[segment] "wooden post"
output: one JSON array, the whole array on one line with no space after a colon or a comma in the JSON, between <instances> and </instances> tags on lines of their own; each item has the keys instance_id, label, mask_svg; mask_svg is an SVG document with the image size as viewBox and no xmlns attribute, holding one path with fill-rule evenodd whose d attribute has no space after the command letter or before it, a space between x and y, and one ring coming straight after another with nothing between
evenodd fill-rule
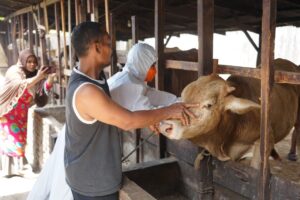
<instances>
[{"instance_id":1,"label":"wooden post","mask_svg":"<svg viewBox=\"0 0 300 200\"><path fill-rule=\"evenodd\" d=\"M32 52L33 50L33 32L32 34L33 28L33 23L32 14L30 11L28 14L27 12L27 16L28 32L28 38L29 48Z\"/></svg>"},{"instance_id":2,"label":"wooden post","mask_svg":"<svg viewBox=\"0 0 300 200\"><path fill-rule=\"evenodd\" d=\"M85 0L81 0L80 9L80 22L85 22L87 19L87 1Z\"/></svg>"},{"instance_id":3,"label":"wooden post","mask_svg":"<svg viewBox=\"0 0 300 200\"><path fill-rule=\"evenodd\" d=\"M158 58L157 63L157 73L155 79L155 87L160 90L164 90L164 41L164 36L165 8L165 1L163 0L155 0L155 48L157 55ZM166 139L161 133L158 138L159 142L157 143L159 144L158 149L159 158L161 158L165 157L166 147Z\"/></svg>"},{"instance_id":4,"label":"wooden post","mask_svg":"<svg viewBox=\"0 0 300 200\"><path fill-rule=\"evenodd\" d=\"M262 200L266 200L270 199L270 173L269 158L270 148L269 144L270 140L270 95L274 81L274 70L272 64L274 60L274 43L275 39L276 17L276 0L263 0L263 4L262 6L263 10L262 25L262 45L261 60L262 64L261 71L261 111L260 144L260 152L262 160L261 160L259 181L258 188L258 199Z\"/></svg>"},{"instance_id":5,"label":"wooden post","mask_svg":"<svg viewBox=\"0 0 300 200\"><path fill-rule=\"evenodd\" d=\"M213 71L213 43L214 21L214 0L197 0L197 14L198 12L197 20L198 40L199 44L198 51L198 76L211 74ZM212 156L204 156L203 160L201 160L199 169L197 171L197 184L198 190L196 199L203 199L208 200L213 199L214 188L213 185L213 181ZM203 152L203 148L198 148L198 153Z\"/></svg>"},{"instance_id":6,"label":"wooden post","mask_svg":"<svg viewBox=\"0 0 300 200\"><path fill-rule=\"evenodd\" d=\"M32 23L34 24L35 32L35 37L34 35L35 43L35 54L38 58L39 54L39 38L38 40L39 36L39 33L38 28L36 23ZM35 14L34 10L33 12L33 16Z\"/></svg>"},{"instance_id":7,"label":"wooden post","mask_svg":"<svg viewBox=\"0 0 300 200\"><path fill-rule=\"evenodd\" d=\"M256 66L259 66L261 63L261 49L262 39L262 35L263 34L259 33L259 40L258 49L257 53Z\"/></svg>"},{"instance_id":8,"label":"wooden post","mask_svg":"<svg viewBox=\"0 0 300 200\"><path fill-rule=\"evenodd\" d=\"M93 13L93 9L91 0L87 0L86 5L87 3L87 14L89 14Z\"/></svg>"},{"instance_id":9,"label":"wooden post","mask_svg":"<svg viewBox=\"0 0 300 200\"><path fill-rule=\"evenodd\" d=\"M43 11L44 15L44 19L45 29L46 35L49 31L48 18L47 6L46 1L47 0L42 1L44 2Z\"/></svg>"},{"instance_id":10,"label":"wooden post","mask_svg":"<svg viewBox=\"0 0 300 200\"><path fill-rule=\"evenodd\" d=\"M198 17L197 21L198 25L198 43L199 41L198 58L199 67L198 74L199 76L203 75L207 75L211 73L212 73L213 59L213 43L214 21L214 0L198 0L198 5L197 9Z\"/></svg>"},{"instance_id":11,"label":"wooden post","mask_svg":"<svg viewBox=\"0 0 300 200\"><path fill-rule=\"evenodd\" d=\"M48 61L46 49L46 37L45 39L46 34L45 30L40 29L39 35L40 39L40 45L42 54L41 57L41 66L44 66L49 64ZM44 21L42 20L41 19L41 12L40 3L38 6L38 20L41 25L44 25ZM45 17L44 15L43 17Z\"/></svg>"},{"instance_id":12,"label":"wooden post","mask_svg":"<svg viewBox=\"0 0 300 200\"><path fill-rule=\"evenodd\" d=\"M132 32L132 44L134 44L138 43L139 34L138 25L138 20L136 16L131 16L131 20Z\"/></svg>"},{"instance_id":13,"label":"wooden post","mask_svg":"<svg viewBox=\"0 0 300 200\"><path fill-rule=\"evenodd\" d=\"M57 40L58 48L57 46L58 63L58 73L59 91L59 100L60 98L59 104L62 104L63 96L62 78L62 64L61 55L60 38L60 22L59 15L60 17L59 10L59 3L55 3L54 7L55 15L55 24L57 35Z\"/></svg>"},{"instance_id":14,"label":"wooden post","mask_svg":"<svg viewBox=\"0 0 300 200\"><path fill-rule=\"evenodd\" d=\"M139 39L138 32L138 20L136 16L132 16L131 18L132 30L132 44L134 44L138 43L138 37ZM140 143L141 139L141 129L137 129L135 133L135 141L137 147ZM139 147L136 152L136 163L139 163L140 161L140 153L141 151Z\"/></svg>"},{"instance_id":15,"label":"wooden post","mask_svg":"<svg viewBox=\"0 0 300 200\"><path fill-rule=\"evenodd\" d=\"M92 8L93 12L91 14L91 21L97 22L99 21L99 17L98 4L98 0L92 0L92 5L91 5L93 9Z\"/></svg>"},{"instance_id":16,"label":"wooden post","mask_svg":"<svg viewBox=\"0 0 300 200\"><path fill-rule=\"evenodd\" d=\"M131 23L132 39L132 44L134 44L138 43L139 39L139 29L138 18L135 16L131 16Z\"/></svg>"},{"instance_id":17,"label":"wooden post","mask_svg":"<svg viewBox=\"0 0 300 200\"><path fill-rule=\"evenodd\" d=\"M11 21L9 18L7 25L7 32L6 36L7 42L6 48L7 52L5 53L7 53L8 61L8 66L11 66L12 64L12 56L8 48L7 47L11 42Z\"/></svg>"},{"instance_id":18,"label":"wooden post","mask_svg":"<svg viewBox=\"0 0 300 200\"><path fill-rule=\"evenodd\" d=\"M255 43L251 36L250 35L247 30L243 30L243 32L253 47L257 52L259 49L259 48Z\"/></svg>"},{"instance_id":19,"label":"wooden post","mask_svg":"<svg viewBox=\"0 0 300 200\"><path fill-rule=\"evenodd\" d=\"M139 39L138 32L138 20L136 16L131 16L132 35L132 44L134 44L138 43L138 37ZM136 144L134 145L138 146L140 145L141 137L141 129L136 129L135 134L135 142ZM136 163L139 163L140 161L140 155L141 151L140 148L137 148L136 153Z\"/></svg>"},{"instance_id":20,"label":"wooden post","mask_svg":"<svg viewBox=\"0 0 300 200\"><path fill-rule=\"evenodd\" d=\"M20 46L20 50L23 50L24 48L24 33L23 35L24 27L24 22L23 15L20 15L19 17L20 21L19 30L19 36Z\"/></svg>"},{"instance_id":21,"label":"wooden post","mask_svg":"<svg viewBox=\"0 0 300 200\"><path fill-rule=\"evenodd\" d=\"M77 26L80 22L80 0L75 0L75 14L76 24Z\"/></svg>"},{"instance_id":22,"label":"wooden post","mask_svg":"<svg viewBox=\"0 0 300 200\"><path fill-rule=\"evenodd\" d=\"M44 0L43 13L44 22L45 30L45 40L46 54L49 60L50 60L51 56L50 58L50 46L48 45L47 47L46 43L47 44L46 36L49 32L48 17L47 7L46 0Z\"/></svg>"},{"instance_id":23,"label":"wooden post","mask_svg":"<svg viewBox=\"0 0 300 200\"><path fill-rule=\"evenodd\" d=\"M64 66L66 69L69 68L68 63L67 49L66 46L66 38L65 23L65 17L64 4L64 0L60 0L61 15L62 27L63 34L64 54Z\"/></svg>"},{"instance_id":24,"label":"wooden post","mask_svg":"<svg viewBox=\"0 0 300 200\"><path fill-rule=\"evenodd\" d=\"M109 2L108 1L110 0L104 0L105 6L105 18L106 30L109 34L110 29L109 24L110 26L109 19L110 15L109 14Z\"/></svg>"},{"instance_id":25,"label":"wooden post","mask_svg":"<svg viewBox=\"0 0 300 200\"><path fill-rule=\"evenodd\" d=\"M117 63L116 45L116 24L115 22L113 13L111 13L110 16L110 23L111 23L109 27L110 27L110 31L108 32L110 32L111 42L112 53L111 68L111 75L112 75L118 72Z\"/></svg>"},{"instance_id":26,"label":"wooden post","mask_svg":"<svg viewBox=\"0 0 300 200\"><path fill-rule=\"evenodd\" d=\"M13 53L12 51L13 55L13 63L16 63L18 59L18 47L16 41L16 27L17 29L16 25L17 27L16 22L16 17L14 17L12 23L12 46L13 50L12 48Z\"/></svg>"},{"instance_id":27,"label":"wooden post","mask_svg":"<svg viewBox=\"0 0 300 200\"><path fill-rule=\"evenodd\" d=\"M74 67L76 60L74 52L72 48L71 40L72 26L72 21L71 4L71 0L68 0L67 8L68 12L68 24L69 40L69 57L68 57L71 69ZM76 4L75 7L76 9Z\"/></svg>"}]
</instances>

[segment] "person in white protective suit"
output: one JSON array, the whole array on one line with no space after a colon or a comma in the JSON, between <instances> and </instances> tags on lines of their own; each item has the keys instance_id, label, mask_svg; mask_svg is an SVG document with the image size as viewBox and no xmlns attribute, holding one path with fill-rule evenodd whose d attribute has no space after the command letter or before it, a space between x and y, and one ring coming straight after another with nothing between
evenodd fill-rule
<instances>
[{"instance_id":1,"label":"person in white protective suit","mask_svg":"<svg viewBox=\"0 0 300 200\"><path fill-rule=\"evenodd\" d=\"M107 80L109 86L112 99L124 107L131 111L152 109L152 108L169 105L177 101L177 97L175 95L162 91L157 90L146 85L148 82L152 81L155 76L156 71L155 66L157 59L155 51L150 45L143 43L138 43L131 48L127 56L127 61L122 71L117 73ZM55 146L40 175L28 196L26 200L73 200L72 192L71 191L65 180L64 161L65 131L65 125L58 136Z\"/></svg>"},{"instance_id":2,"label":"person in white protective suit","mask_svg":"<svg viewBox=\"0 0 300 200\"><path fill-rule=\"evenodd\" d=\"M175 95L162 91L157 90L148 86L147 87L147 82L151 82L155 76L156 70L156 66L157 57L155 51L153 47L147 44L143 43L138 43L133 46L130 50L127 56L127 61L122 71L117 73L108 79L108 83L112 99L117 102L124 107L131 111L152 109L155 107L166 106L175 102L176 102L177 98Z\"/></svg>"}]
</instances>

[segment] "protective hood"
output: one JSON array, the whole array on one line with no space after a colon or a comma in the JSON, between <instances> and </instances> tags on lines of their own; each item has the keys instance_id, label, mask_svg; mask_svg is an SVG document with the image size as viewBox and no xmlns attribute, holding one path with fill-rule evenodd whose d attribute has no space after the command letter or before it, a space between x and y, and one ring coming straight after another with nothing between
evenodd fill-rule
<instances>
[{"instance_id":1,"label":"protective hood","mask_svg":"<svg viewBox=\"0 0 300 200\"><path fill-rule=\"evenodd\" d=\"M152 64L156 62L157 58L156 53L153 47L147 44L143 43L138 43L133 46L128 53L127 57L127 61L123 69L124 70L129 72L138 79L142 81L144 81L145 78L148 71Z\"/></svg>"}]
</instances>

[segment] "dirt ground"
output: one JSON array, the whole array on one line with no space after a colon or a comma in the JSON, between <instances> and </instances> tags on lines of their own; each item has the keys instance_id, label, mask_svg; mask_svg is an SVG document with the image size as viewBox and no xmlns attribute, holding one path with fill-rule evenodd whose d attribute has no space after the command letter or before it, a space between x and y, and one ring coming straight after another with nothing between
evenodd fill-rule
<instances>
[{"instance_id":1,"label":"dirt ground","mask_svg":"<svg viewBox=\"0 0 300 200\"><path fill-rule=\"evenodd\" d=\"M300 184L300 137L298 137L297 145L297 149L298 161L294 162L287 160L287 155L289 151L290 147L291 134L289 134L286 138L274 146L280 155L282 159L282 161L280 162L272 160L270 161L271 167L271 173L278 176L292 181L296 183Z\"/></svg>"}]
</instances>

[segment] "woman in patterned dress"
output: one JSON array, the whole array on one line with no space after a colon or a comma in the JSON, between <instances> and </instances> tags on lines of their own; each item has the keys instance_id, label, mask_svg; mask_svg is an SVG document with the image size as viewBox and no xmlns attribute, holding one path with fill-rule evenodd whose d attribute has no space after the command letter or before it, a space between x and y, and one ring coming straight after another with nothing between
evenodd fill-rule
<instances>
[{"instance_id":1,"label":"woman in patterned dress","mask_svg":"<svg viewBox=\"0 0 300 200\"><path fill-rule=\"evenodd\" d=\"M4 170L4 175L11 175L10 162L13 157L14 163L18 168L25 154L25 148L27 136L27 116L29 107L35 103L39 106L44 106L47 102L47 95L53 84L54 73L48 76L49 72L50 67L41 67L38 71L37 66L37 59L33 52L27 49L20 52L19 58L17 63L9 68L5 75L4 83L0 89L0 152L2 160L2 170ZM48 75L47 81L43 81L47 77Z\"/></svg>"}]
</instances>

